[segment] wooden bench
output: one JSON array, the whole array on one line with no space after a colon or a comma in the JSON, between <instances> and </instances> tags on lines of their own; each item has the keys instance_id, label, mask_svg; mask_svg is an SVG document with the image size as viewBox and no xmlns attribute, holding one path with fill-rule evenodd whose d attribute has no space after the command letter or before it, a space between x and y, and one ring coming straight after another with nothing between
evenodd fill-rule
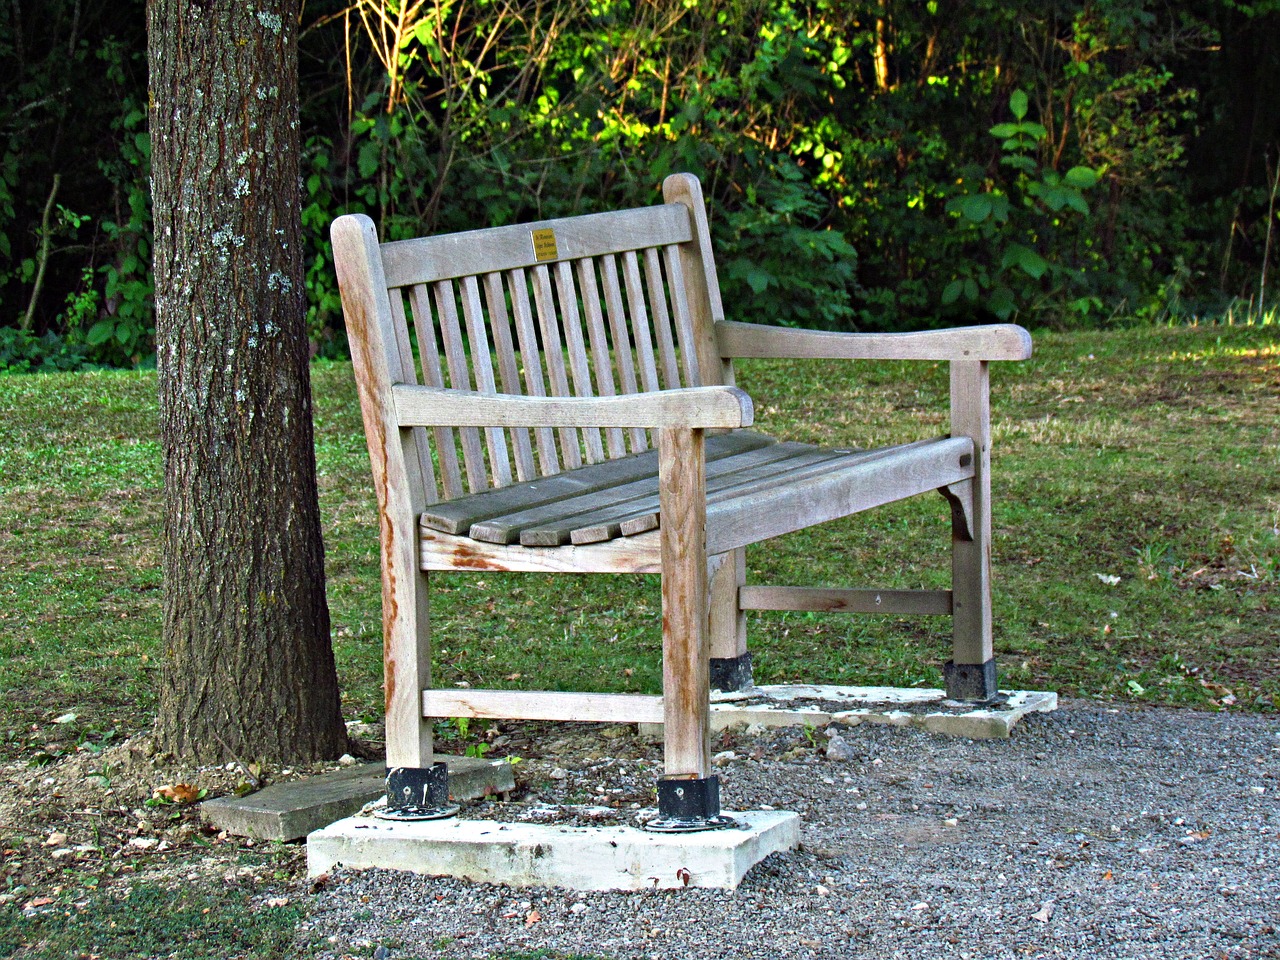
<instances>
[{"instance_id":1,"label":"wooden bench","mask_svg":"<svg viewBox=\"0 0 1280 960\"><path fill-rule=\"evenodd\" d=\"M704 827L719 824L717 784L709 769L708 689L738 689L751 684L744 611L775 609L952 615L954 642L945 682L952 698L986 701L997 695L991 636L988 361L1028 358L1030 336L1012 324L903 334L837 334L725 321L699 183L690 175L673 175L664 182L664 205L383 244L366 216L344 216L332 225L333 246L379 505L382 554L389 809L394 817L438 816L448 805L441 766L433 763L431 718L451 716L665 723L665 776L659 782L659 827ZM663 696L431 689L428 575L444 570L662 574ZM833 450L779 441L752 431L753 403L734 383L732 359L740 357L950 360L951 436L872 450ZM817 589L745 584L744 547L763 540L925 492L940 491L952 506L952 590Z\"/></svg>"}]
</instances>

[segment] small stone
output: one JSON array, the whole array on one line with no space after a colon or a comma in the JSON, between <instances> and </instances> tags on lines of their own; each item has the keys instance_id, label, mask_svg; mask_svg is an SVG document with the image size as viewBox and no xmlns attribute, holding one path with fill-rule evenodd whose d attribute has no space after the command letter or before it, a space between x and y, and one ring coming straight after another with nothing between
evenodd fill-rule
<instances>
[{"instance_id":1,"label":"small stone","mask_svg":"<svg viewBox=\"0 0 1280 960\"><path fill-rule=\"evenodd\" d=\"M74 852L71 848L57 848L51 852L51 857L54 859L61 859L73 856Z\"/></svg>"},{"instance_id":2,"label":"small stone","mask_svg":"<svg viewBox=\"0 0 1280 960\"><path fill-rule=\"evenodd\" d=\"M343 755L338 759L338 763L342 766L352 766L359 762L353 755L348 753Z\"/></svg>"},{"instance_id":3,"label":"small stone","mask_svg":"<svg viewBox=\"0 0 1280 960\"><path fill-rule=\"evenodd\" d=\"M713 756L712 761L713 765L718 766L724 766L736 759L738 755L733 750L727 750L718 753Z\"/></svg>"},{"instance_id":4,"label":"small stone","mask_svg":"<svg viewBox=\"0 0 1280 960\"><path fill-rule=\"evenodd\" d=\"M860 802L856 805L856 809L860 811L864 811L868 809L868 804L865 802Z\"/></svg>"},{"instance_id":5,"label":"small stone","mask_svg":"<svg viewBox=\"0 0 1280 960\"><path fill-rule=\"evenodd\" d=\"M745 735L749 737L757 737L767 733L767 727L763 724L758 722L754 722L747 725L745 731Z\"/></svg>"},{"instance_id":6,"label":"small stone","mask_svg":"<svg viewBox=\"0 0 1280 960\"><path fill-rule=\"evenodd\" d=\"M67 842L68 838L67 834L62 832L54 832L44 841L44 845L48 847L58 847L63 845Z\"/></svg>"},{"instance_id":7,"label":"small stone","mask_svg":"<svg viewBox=\"0 0 1280 960\"><path fill-rule=\"evenodd\" d=\"M580 915L588 911L589 907L585 904L581 902L575 902L570 908L570 912L576 915Z\"/></svg>"},{"instance_id":8,"label":"small stone","mask_svg":"<svg viewBox=\"0 0 1280 960\"><path fill-rule=\"evenodd\" d=\"M75 722L78 718L77 714L73 712L68 712L54 719L52 723L63 725Z\"/></svg>"},{"instance_id":9,"label":"small stone","mask_svg":"<svg viewBox=\"0 0 1280 960\"><path fill-rule=\"evenodd\" d=\"M157 846L159 841L155 838L147 837L135 837L128 840L128 845L137 849L147 850Z\"/></svg>"},{"instance_id":10,"label":"small stone","mask_svg":"<svg viewBox=\"0 0 1280 960\"><path fill-rule=\"evenodd\" d=\"M826 896L830 894L830 888L820 884L815 887L815 893L819 896Z\"/></svg>"},{"instance_id":11,"label":"small stone","mask_svg":"<svg viewBox=\"0 0 1280 960\"><path fill-rule=\"evenodd\" d=\"M948 818L943 821L944 826L951 827L957 827L959 823L958 818Z\"/></svg>"},{"instance_id":12,"label":"small stone","mask_svg":"<svg viewBox=\"0 0 1280 960\"><path fill-rule=\"evenodd\" d=\"M853 746L838 733L832 733L829 738L825 751L826 759L839 761L855 759L856 753Z\"/></svg>"},{"instance_id":13,"label":"small stone","mask_svg":"<svg viewBox=\"0 0 1280 960\"><path fill-rule=\"evenodd\" d=\"M1262 786L1252 786L1250 789L1253 794L1257 795L1261 795L1266 792L1266 788Z\"/></svg>"},{"instance_id":14,"label":"small stone","mask_svg":"<svg viewBox=\"0 0 1280 960\"><path fill-rule=\"evenodd\" d=\"M558 767L551 770L549 774L549 777L554 780L561 781L568 778L568 771L563 768Z\"/></svg>"}]
</instances>

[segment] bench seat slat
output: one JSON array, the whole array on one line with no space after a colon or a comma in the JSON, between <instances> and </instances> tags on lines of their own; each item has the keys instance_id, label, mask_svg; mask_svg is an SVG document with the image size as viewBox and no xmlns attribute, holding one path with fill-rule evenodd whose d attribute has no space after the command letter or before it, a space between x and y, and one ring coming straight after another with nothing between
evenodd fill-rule
<instances>
[{"instance_id":1,"label":"bench seat slat","mask_svg":"<svg viewBox=\"0 0 1280 960\"><path fill-rule=\"evenodd\" d=\"M752 496L789 486L793 487L829 473L889 457L899 448L887 448L869 451L833 450L801 444L777 444L787 448L783 456L737 470L723 469L713 478L710 463L707 472L706 494L708 505L741 501ZM631 536L659 528L659 503L656 494L612 505L581 516L566 518L559 543L590 544L622 535ZM553 536L554 528L525 530L521 535L521 543L526 546L557 546Z\"/></svg>"},{"instance_id":2,"label":"bench seat slat","mask_svg":"<svg viewBox=\"0 0 1280 960\"><path fill-rule=\"evenodd\" d=\"M657 475L633 485L635 496L610 500L613 490L578 498L570 505L584 508L555 522L526 529L520 534L520 542L527 546L552 546L565 543L586 544L614 538L623 534L623 523L631 535L658 528L659 502ZM734 489L752 481L788 474L816 463L828 462L840 455L802 444L778 443L769 448L726 460L707 462L706 489L709 503L713 495L730 495Z\"/></svg>"},{"instance_id":3,"label":"bench seat slat","mask_svg":"<svg viewBox=\"0 0 1280 960\"><path fill-rule=\"evenodd\" d=\"M555 546L570 542L587 544L620 536L619 524L624 520L658 512L658 479L656 470L648 476L630 483L572 497L533 511L523 511L495 518L471 528L470 537L491 542L520 542L526 546ZM778 461L790 462L814 449L798 443L775 443L726 457L709 457L706 470L708 492L733 484L741 477L778 469ZM504 536L501 540L491 539L493 534ZM656 523L645 529L657 529Z\"/></svg>"},{"instance_id":4,"label":"bench seat slat","mask_svg":"<svg viewBox=\"0 0 1280 960\"><path fill-rule=\"evenodd\" d=\"M974 477L974 444L970 437L941 438L869 452L878 456L863 457L837 469L832 468L797 483L784 483L751 494L708 504L706 530L708 554L717 554L953 484Z\"/></svg>"},{"instance_id":5,"label":"bench seat slat","mask_svg":"<svg viewBox=\"0 0 1280 960\"><path fill-rule=\"evenodd\" d=\"M465 535L473 525L503 514L548 504L568 497L631 482L657 473L657 451L650 450L623 458L608 461L583 469L559 473L533 481L431 505L421 517L423 527L450 534ZM751 431L741 430L707 438L708 459L729 456L775 443L774 439Z\"/></svg>"}]
</instances>

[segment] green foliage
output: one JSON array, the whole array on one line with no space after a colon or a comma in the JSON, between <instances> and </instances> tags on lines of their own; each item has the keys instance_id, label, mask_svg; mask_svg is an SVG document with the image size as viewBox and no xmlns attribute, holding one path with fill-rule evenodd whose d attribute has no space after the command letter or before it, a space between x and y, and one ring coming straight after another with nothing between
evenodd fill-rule
<instances>
[{"instance_id":1,"label":"green foliage","mask_svg":"<svg viewBox=\"0 0 1280 960\"><path fill-rule=\"evenodd\" d=\"M1070 256L1074 251L1070 235L1086 232L1091 224L1090 209L1083 192L1099 183L1098 171L1078 165L1061 174L1042 167L1037 158L1048 132L1044 125L1027 119L1029 100L1022 90L1014 90L1008 102L1013 121L994 125L988 133L1001 142L1001 154L996 171L968 166L956 178L958 192L944 204L955 228L956 251L950 258L957 271L940 295L943 308L961 306L978 307L1004 321L1019 313L1030 315L1047 299L1069 302L1077 311L1087 313L1092 301L1080 281L1086 276L1079 258Z\"/></svg>"},{"instance_id":2,"label":"green foliage","mask_svg":"<svg viewBox=\"0 0 1280 960\"><path fill-rule=\"evenodd\" d=\"M688 169L705 183L725 302L736 319L841 329L901 329L1005 317L1044 327L1168 320L1257 294L1263 264L1280 262L1267 176L1280 149L1280 101L1267 80L1280 74L1280 52L1259 39L1280 22L1277 10L1200 2L1174 9L1139 0L1045 4L986 0L964 5L822 0L485 0L418 5L406 19L389 0L309 3L301 36L302 197L309 332L317 355L341 356L346 347L326 228L339 213L368 212L386 239L652 203L663 175ZM0 326L18 326L30 306L37 339L49 332L91 362L137 367L153 356L142 1L126 0L127 18L104 0L51 0L37 17L30 4L0 12ZM40 216L56 172L61 213L44 232ZM63 88L80 92L73 117Z\"/></svg>"},{"instance_id":3,"label":"green foliage","mask_svg":"<svg viewBox=\"0 0 1280 960\"><path fill-rule=\"evenodd\" d=\"M87 351L82 347L69 343L50 331L39 336L15 327L0 327L0 374L11 373L52 372L79 369L87 363Z\"/></svg>"}]
</instances>

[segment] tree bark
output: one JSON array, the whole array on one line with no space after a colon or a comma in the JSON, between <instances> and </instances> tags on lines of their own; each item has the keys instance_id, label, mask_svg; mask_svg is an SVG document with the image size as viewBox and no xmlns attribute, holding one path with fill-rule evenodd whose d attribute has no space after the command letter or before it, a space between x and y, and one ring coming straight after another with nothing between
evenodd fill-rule
<instances>
[{"instance_id":1,"label":"tree bark","mask_svg":"<svg viewBox=\"0 0 1280 960\"><path fill-rule=\"evenodd\" d=\"M254 759L293 761L337 757L347 748L330 641L315 472L301 243L296 35L300 0L148 0L157 346L166 510L164 533L164 663L157 732L162 749L201 760Z\"/></svg>"}]
</instances>

